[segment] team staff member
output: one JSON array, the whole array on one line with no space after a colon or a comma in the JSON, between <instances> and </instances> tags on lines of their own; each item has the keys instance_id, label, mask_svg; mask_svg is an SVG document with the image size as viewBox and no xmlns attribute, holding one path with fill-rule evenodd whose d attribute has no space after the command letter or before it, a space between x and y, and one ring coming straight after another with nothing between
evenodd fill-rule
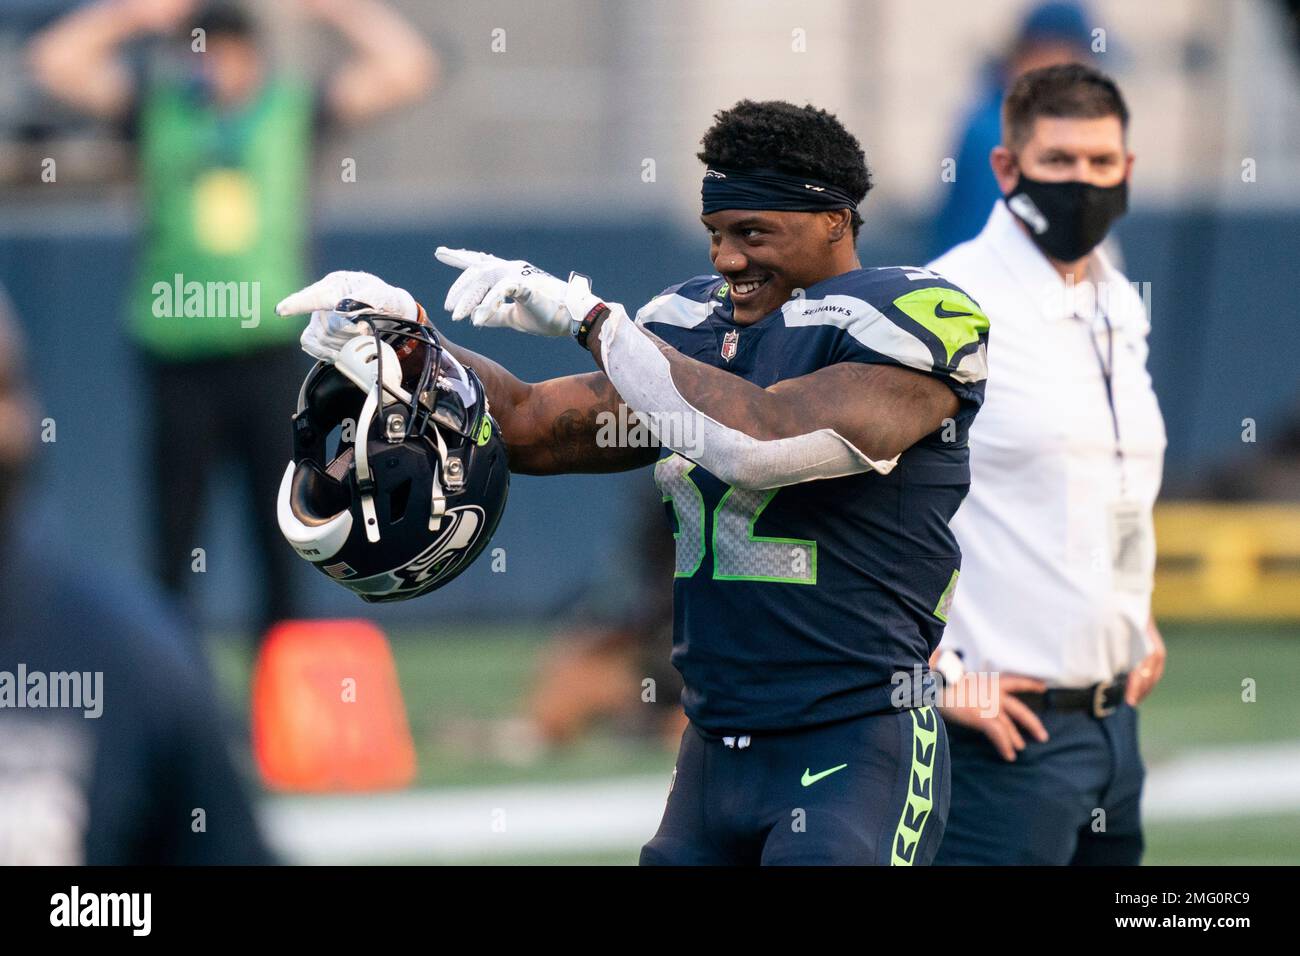
<instances>
[{"instance_id":1,"label":"team staff member","mask_svg":"<svg viewBox=\"0 0 1300 956\"><path fill-rule=\"evenodd\" d=\"M1161 478L1166 432L1146 368L1148 319L1136 291L1097 247L1113 221L1125 211L1133 156L1126 150L1127 108L1115 83L1089 66L1072 64L1031 71L1014 84L1003 106L1003 141L990 155L1002 196L979 236L942 256L929 267L960 285L983 305L997 329L984 408L970 432L972 487L953 523L964 556L963 573L939 656L939 667L951 681L963 670L999 673L997 708L969 693L964 705L942 708L951 731L952 799L947 831L935 862L959 864L1137 864L1143 848L1139 809L1143 778L1135 708L1161 677L1166 652L1149 614L1155 551L1151 515ZM945 703L959 703L950 686ZM966 691L979 686L970 672Z\"/></svg>"}]
</instances>

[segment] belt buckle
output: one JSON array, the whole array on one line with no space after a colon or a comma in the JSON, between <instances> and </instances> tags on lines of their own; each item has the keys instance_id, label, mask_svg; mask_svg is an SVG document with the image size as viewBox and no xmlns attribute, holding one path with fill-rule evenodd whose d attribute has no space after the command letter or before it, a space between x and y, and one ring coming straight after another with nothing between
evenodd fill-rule
<instances>
[{"instance_id":1,"label":"belt buckle","mask_svg":"<svg viewBox=\"0 0 1300 956\"><path fill-rule=\"evenodd\" d=\"M1115 712L1118 705L1106 706L1104 702L1105 694L1117 684L1114 680L1098 684L1093 688L1092 715L1097 719L1102 719L1109 716Z\"/></svg>"}]
</instances>

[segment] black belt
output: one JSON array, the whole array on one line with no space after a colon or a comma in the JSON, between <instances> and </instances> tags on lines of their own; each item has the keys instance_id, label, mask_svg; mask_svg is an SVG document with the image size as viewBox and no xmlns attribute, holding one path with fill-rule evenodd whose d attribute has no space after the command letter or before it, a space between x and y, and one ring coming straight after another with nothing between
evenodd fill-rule
<instances>
[{"instance_id":1,"label":"black belt","mask_svg":"<svg viewBox=\"0 0 1300 956\"><path fill-rule=\"evenodd\" d=\"M1128 676L1125 672L1111 681L1099 683L1087 688L1050 688L1045 692L1018 692L1013 695L1035 711L1087 712L1097 719L1105 718L1114 712L1123 701Z\"/></svg>"}]
</instances>

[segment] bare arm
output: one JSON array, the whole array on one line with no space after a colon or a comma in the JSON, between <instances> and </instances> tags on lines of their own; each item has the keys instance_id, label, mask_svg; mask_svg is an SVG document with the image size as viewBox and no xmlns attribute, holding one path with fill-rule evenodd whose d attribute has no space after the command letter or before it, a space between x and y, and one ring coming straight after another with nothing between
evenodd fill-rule
<instances>
[{"instance_id":1,"label":"bare arm","mask_svg":"<svg viewBox=\"0 0 1300 956\"><path fill-rule=\"evenodd\" d=\"M195 0L101 0L62 17L31 40L27 50L28 62L38 83L52 95L73 107L98 118L113 119L121 117L128 107L134 92L130 73L119 57L120 48L129 40L147 33L163 33L172 29L195 8Z\"/></svg>"},{"instance_id":2,"label":"bare arm","mask_svg":"<svg viewBox=\"0 0 1300 956\"><path fill-rule=\"evenodd\" d=\"M539 475L582 472L599 473L625 471L655 462L659 447L623 447L617 442L603 447L596 441L606 414L614 416L614 421L627 418L628 412L619 413L621 401L605 373L600 371L552 379L533 384L525 383L491 359L449 342L440 332L443 343L460 362L475 369L487 390L493 416L497 419L506 442L512 472Z\"/></svg>"},{"instance_id":3,"label":"bare arm","mask_svg":"<svg viewBox=\"0 0 1300 956\"><path fill-rule=\"evenodd\" d=\"M893 458L939 427L958 412L959 400L943 382L919 372L894 366L850 362L838 363L797 378L780 381L764 389L733 374L685 356L644 329L668 361L673 382L680 394L695 408L724 425L763 441L792 437L823 428L832 429L870 458L881 460ZM597 364L603 367L599 344L600 322L589 334L588 343Z\"/></svg>"},{"instance_id":4,"label":"bare arm","mask_svg":"<svg viewBox=\"0 0 1300 956\"><path fill-rule=\"evenodd\" d=\"M302 0L305 7L344 36L353 47L353 56L330 78L326 92L328 106L335 117L345 123L360 122L417 99L426 94L437 82L440 64L436 53L415 28L386 4L373 0Z\"/></svg>"}]
</instances>

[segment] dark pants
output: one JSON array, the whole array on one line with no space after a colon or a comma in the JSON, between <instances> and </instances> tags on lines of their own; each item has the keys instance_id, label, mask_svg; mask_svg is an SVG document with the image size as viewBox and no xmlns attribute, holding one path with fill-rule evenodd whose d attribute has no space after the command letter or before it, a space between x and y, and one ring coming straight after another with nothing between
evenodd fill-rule
<instances>
[{"instance_id":1,"label":"dark pants","mask_svg":"<svg viewBox=\"0 0 1300 956\"><path fill-rule=\"evenodd\" d=\"M930 863L942 836L948 801L948 753L943 721L934 707L857 718L806 730L751 735L749 747L727 746L725 740L690 726L685 730L661 826L640 854L641 865L800 865L833 864L917 865Z\"/></svg>"},{"instance_id":2,"label":"dark pants","mask_svg":"<svg viewBox=\"0 0 1300 956\"><path fill-rule=\"evenodd\" d=\"M935 862L940 865L1138 865L1144 848L1140 818L1140 798L1145 774L1138 747L1137 711L1123 704L1111 716L1099 720L1084 712L1044 712L1039 715L1051 739L1043 743L1030 740L1014 762L1003 761L983 734L949 723L952 781L951 802L946 832Z\"/></svg>"},{"instance_id":3,"label":"dark pants","mask_svg":"<svg viewBox=\"0 0 1300 956\"><path fill-rule=\"evenodd\" d=\"M146 415L151 436L152 462L149 491L155 523L155 567L164 588L187 603L195 576L193 550L203 546L208 567L234 557L213 554L198 537L214 474L227 463L235 466L247 489L245 513L253 534L252 562L240 565L253 580L256 604L253 624L259 637L271 623L293 615L292 574L297 558L279 532L275 514L277 489L292 452L291 423L298 389L310 363L294 346L258 350L250 354L182 362L147 359L142 363L152 404Z\"/></svg>"}]
</instances>

